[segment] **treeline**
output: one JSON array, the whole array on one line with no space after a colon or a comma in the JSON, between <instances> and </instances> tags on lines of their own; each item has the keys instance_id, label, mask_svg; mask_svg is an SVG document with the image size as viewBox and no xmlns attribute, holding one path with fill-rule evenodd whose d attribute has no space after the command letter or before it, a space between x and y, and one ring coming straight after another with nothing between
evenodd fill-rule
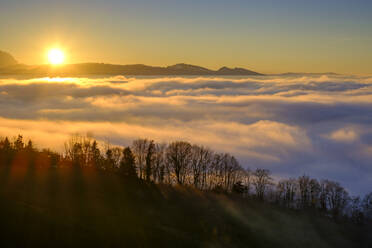
<instances>
[{"instance_id":1,"label":"treeline","mask_svg":"<svg viewBox=\"0 0 372 248\"><path fill-rule=\"evenodd\" d=\"M358 223L372 220L372 192L362 198L358 196L352 196L337 182L325 179L320 181L305 175L299 177L274 181L269 170L263 169L250 170L241 166L235 157L227 153L218 153L204 146L194 145L184 141L177 141L169 143L158 143L148 139L135 139L130 147L118 147L107 144L102 148L97 141L88 137L76 136L65 143L65 151L61 154L45 149L40 151L35 148L32 141L24 142L23 137L19 136L11 140L4 138L0 140L0 161L2 165L17 165L17 158L22 157L35 166L49 166L57 168L68 166L79 168L88 167L103 171L121 174L125 179L141 180L151 183L175 185L187 185L203 191L212 191L220 193L228 193L241 195L242 197L254 199L280 205L287 208L313 210L335 218L347 218Z\"/></svg>"}]
</instances>

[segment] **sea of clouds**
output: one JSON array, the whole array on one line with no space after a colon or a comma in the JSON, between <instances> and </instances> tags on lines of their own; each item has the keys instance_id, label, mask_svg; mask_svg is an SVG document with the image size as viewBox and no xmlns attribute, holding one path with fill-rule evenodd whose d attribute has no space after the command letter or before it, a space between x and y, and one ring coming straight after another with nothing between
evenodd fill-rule
<instances>
[{"instance_id":1,"label":"sea of clouds","mask_svg":"<svg viewBox=\"0 0 372 248\"><path fill-rule=\"evenodd\" d=\"M0 79L0 136L14 136L20 133L27 138L32 138L40 148L49 147L59 151L63 151L63 144L73 133L89 134L102 141L108 141L117 145L129 145L134 138L150 138L160 142L183 140L205 145L215 150L228 152L236 156L243 166L253 168L259 167L270 169L276 177L296 177L305 174L321 179L326 178L339 181L354 194L363 194L372 190L372 77L324 75L322 76L294 76L236 77L134 77L85 78Z\"/></svg>"}]
</instances>

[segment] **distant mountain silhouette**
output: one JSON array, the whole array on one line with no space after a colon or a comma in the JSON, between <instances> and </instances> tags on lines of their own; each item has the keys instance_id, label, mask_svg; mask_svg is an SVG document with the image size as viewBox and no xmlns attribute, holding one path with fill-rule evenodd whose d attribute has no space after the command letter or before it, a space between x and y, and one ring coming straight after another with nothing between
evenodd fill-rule
<instances>
[{"instance_id":1,"label":"distant mountain silhouette","mask_svg":"<svg viewBox=\"0 0 372 248\"><path fill-rule=\"evenodd\" d=\"M0 51L0 68L2 67L6 67L16 65L18 63L14 58L13 56L6 52Z\"/></svg>"},{"instance_id":2,"label":"distant mountain silhouette","mask_svg":"<svg viewBox=\"0 0 372 248\"><path fill-rule=\"evenodd\" d=\"M327 75L332 76L341 75L336 73L331 72L317 73L310 73L294 72L288 72L286 73L277 74L273 74L271 75L286 76L318 76Z\"/></svg>"},{"instance_id":3,"label":"distant mountain silhouette","mask_svg":"<svg viewBox=\"0 0 372 248\"><path fill-rule=\"evenodd\" d=\"M166 67L150 66L141 64L125 65L98 63L84 63L63 65L59 66L45 65L34 65L34 66L19 64L17 62L10 54L0 51L0 75L10 75L35 76L61 76L106 75L125 75L148 76L195 75L232 75L242 76L245 75L264 75L259 73L241 68L234 68L234 69L223 67L217 71L194 65L181 63Z\"/></svg>"},{"instance_id":4,"label":"distant mountain silhouette","mask_svg":"<svg viewBox=\"0 0 372 248\"><path fill-rule=\"evenodd\" d=\"M27 75L50 76L67 76L90 75L129 75L148 76L195 75L231 75L231 76L235 75L239 76L246 75L264 75L259 73L241 68L229 69L231 68L224 67L216 71L208 69L203 67L192 65L182 63L166 67L149 66L141 64L127 65L121 65L98 63L83 63L79 64L73 64L57 66L45 65L34 66L22 65L16 64L18 65L9 66L5 68L0 68L0 74L17 75Z\"/></svg>"},{"instance_id":5,"label":"distant mountain silhouette","mask_svg":"<svg viewBox=\"0 0 372 248\"><path fill-rule=\"evenodd\" d=\"M182 63L177 64L165 67L155 66L150 66L142 64L135 64L125 65L98 63L88 63L70 64L58 66L46 65L28 65L20 64L8 53L0 51L0 75L14 75L24 77L43 77L47 76L52 77L58 76L62 77L67 76L103 76L107 75L150 76L181 76L185 75L192 76L257 76L265 75L276 76L317 76L326 75L333 76L338 74L330 72L322 73L296 73L292 72L275 74L263 74L243 68L236 68L222 67L217 70L212 70L204 67Z\"/></svg>"},{"instance_id":6,"label":"distant mountain silhouette","mask_svg":"<svg viewBox=\"0 0 372 248\"><path fill-rule=\"evenodd\" d=\"M262 74L249 70L242 68L235 68L221 67L217 72L217 74L222 75L262 75Z\"/></svg>"},{"instance_id":7,"label":"distant mountain silhouette","mask_svg":"<svg viewBox=\"0 0 372 248\"><path fill-rule=\"evenodd\" d=\"M188 74L213 74L216 72L209 69L198 66L181 63L179 64L178 64L166 67L165 69L170 72L176 74L183 73L187 75Z\"/></svg>"}]
</instances>

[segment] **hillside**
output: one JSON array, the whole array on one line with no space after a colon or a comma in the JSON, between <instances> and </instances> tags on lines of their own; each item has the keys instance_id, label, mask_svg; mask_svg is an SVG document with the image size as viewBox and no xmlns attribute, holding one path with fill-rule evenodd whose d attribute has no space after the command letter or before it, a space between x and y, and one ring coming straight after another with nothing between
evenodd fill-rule
<instances>
[{"instance_id":1,"label":"hillside","mask_svg":"<svg viewBox=\"0 0 372 248\"><path fill-rule=\"evenodd\" d=\"M1 168L0 207L0 247L32 247L37 246L62 247L222 247L362 247L364 241L362 227L346 224L338 224L329 219L309 213L302 213L291 210L287 210L261 203L227 195L203 192L186 187L157 186L139 181L127 181L117 175L108 173L99 173L92 169L59 169L51 168L37 169L14 164L14 168Z\"/></svg>"},{"instance_id":2,"label":"hillside","mask_svg":"<svg viewBox=\"0 0 372 248\"><path fill-rule=\"evenodd\" d=\"M350 219L342 217L339 212L336 219L324 212L311 207L301 208L288 207L258 198L259 194L244 193L244 187L237 181L231 190L226 192L219 182L213 189L203 190L183 182L182 175L176 174L178 183L168 183L156 180L156 173L158 153L147 152L146 157L147 164L144 177L137 173L135 164L138 160L128 146L124 150L110 149L103 153L98 148L96 141L84 140L67 142L65 156L48 150L38 151L30 140L26 146L21 135L11 143L7 138L0 141L0 247L276 247L314 247L319 248L338 247L371 247L370 227L368 222L353 223ZM170 154L188 144L184 142L176 142L168 145L166 157L171 158ZM115 151L120 151L122 155L119 168L115 163ZM233 157L225 157L230 161L234 161ZM141 144L137 141L133 144Z\"/></svg>"}]
</instances>

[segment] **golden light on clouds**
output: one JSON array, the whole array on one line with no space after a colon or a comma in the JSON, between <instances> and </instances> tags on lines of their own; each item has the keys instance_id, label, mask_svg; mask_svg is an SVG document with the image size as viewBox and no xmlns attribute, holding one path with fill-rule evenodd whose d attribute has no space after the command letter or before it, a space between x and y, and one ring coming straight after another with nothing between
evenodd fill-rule
<instances>
[{"instance_id":1,"label":"golden light on clouds","mask_svg":"<svg viewBox=\"0 0 372 248\"><path fill-rule=\"evenodd\" d=\"M53 65L58 65L63 64L65 60L65 56L64 52L60 49L56 48L52 49L50 49L47 54L48 60L49 63Z\"/></svg>"},{"instance_id":2,"label":"golden light on clouds","mask_svg":"<svg viewBox=\"0 0 372 248\"><path fill-rule=\"evenodd\" d=\"M61 152L65 151L63 143L74 134L90 134L103 144L107 141L114 145L127 146L139 137L153 139L159 143L177 140L184 140L210 148L218 152L227 152L234 155L247 166L261 166L293 177L306 172L323 177L332 177L336 180L354 180L358 175L360 184L350 187L353 191L361 192L370 188L372 171L370 164L372 153L372 131L370 114L372 110L372 77L336 75L318 76L284 76L244 77L170 77L145 77L125 76L56 78L10 79L0 79L0 99L2 103L0 110L0 137L15 137L21 133L27 141L30 137L38 148L48 147ZM63 50L70 57L74 53L64 43ZM345 171L343 175L335 173L335 171Z\"/></svg>"}]
</instances>

